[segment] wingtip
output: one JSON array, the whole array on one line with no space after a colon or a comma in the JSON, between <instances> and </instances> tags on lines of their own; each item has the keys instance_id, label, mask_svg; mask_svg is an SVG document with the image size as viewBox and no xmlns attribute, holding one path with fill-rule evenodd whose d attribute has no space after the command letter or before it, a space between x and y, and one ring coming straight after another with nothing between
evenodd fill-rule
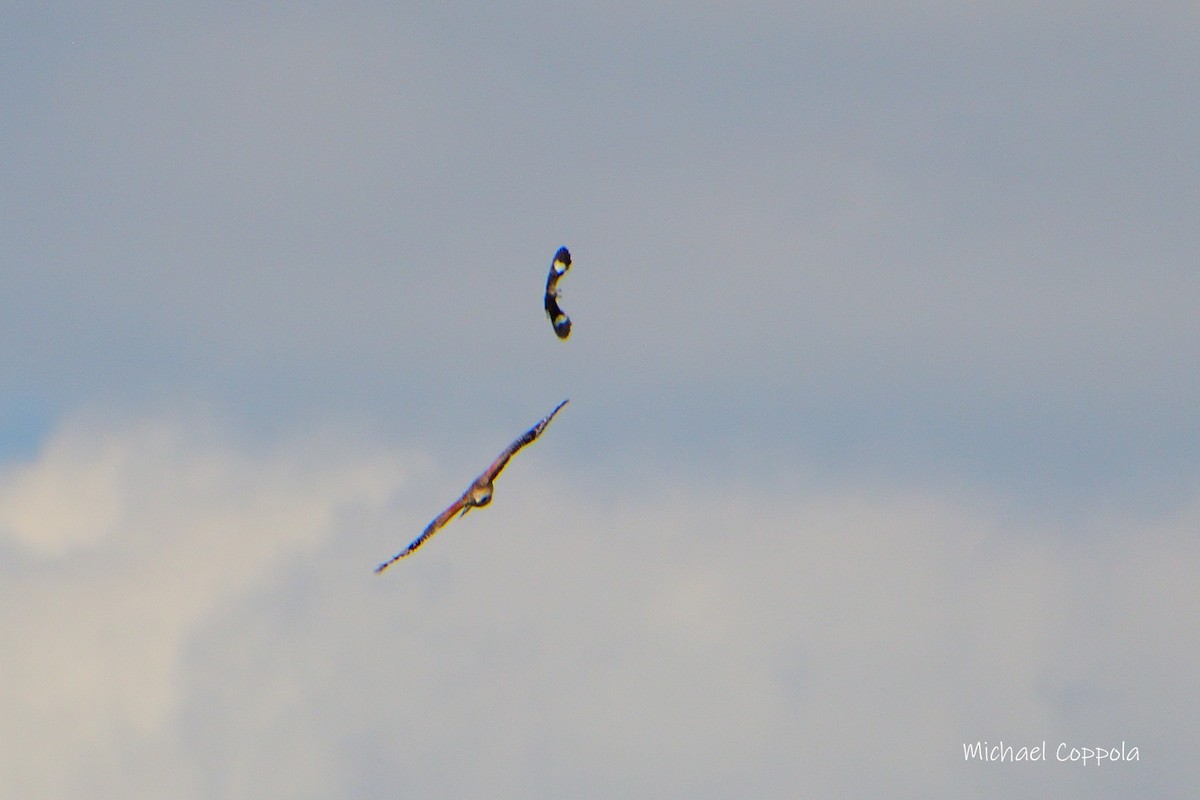
<instances>
[{"instance_id":1,"label":"wingtip","mask_svg":"<svg viewBox=\"0 0 1200 800\"><path fill-rule=\"evenodd\" d=\"M380 574L398 561L409 555L413 551L412 548L408 548L392 557L392 558L378 565L374 570L374 574Z\"/></svg>"},{"instance_id":2,"label":"wingtip","mask_svg":"<svg viewBox=\"0 0 1200 800\"><path fill-rule=\"evenodd\" d=\"M559 248L554 257L551 267L551 275L560 277L566 273L572 266L572 259L569 251L565 246Z\"/></svg>"},{"instance_id":3,"label":"wingtip","mask_svg":"<svg viewBox=\"0 0 1200 800\"><path fill-rule=\"evenodd\" d=\"M557 337L561 340L565 340L570 336L572 324L568 316L560 313L552 322L554 331Z\"/></svg>"}]
</instances>

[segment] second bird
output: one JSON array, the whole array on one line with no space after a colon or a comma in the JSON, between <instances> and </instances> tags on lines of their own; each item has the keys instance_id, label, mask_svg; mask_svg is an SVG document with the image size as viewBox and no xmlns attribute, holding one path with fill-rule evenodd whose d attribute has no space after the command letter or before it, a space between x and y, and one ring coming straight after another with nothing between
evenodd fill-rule
<instances>
[{"instance_id":1,"label":"second bird","mask_svg":"<svg viewBox=\"0 0 1200 800\"><path fill-rule=\"evenodd\" d=\"M567 339L571 331L571 320L558 304L559 292L557 285L562 276L570 269L572 262L569 250L565 246L559 248L555 255L547 278L544 301L544 308L553 326L556 335L563 340Z\"/></svg>"}]
</instances>

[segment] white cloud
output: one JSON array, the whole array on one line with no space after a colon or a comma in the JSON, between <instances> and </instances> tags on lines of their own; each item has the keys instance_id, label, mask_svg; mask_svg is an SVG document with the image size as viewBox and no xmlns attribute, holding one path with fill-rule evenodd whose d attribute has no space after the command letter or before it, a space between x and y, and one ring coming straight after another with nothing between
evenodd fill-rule
<instances>
[{"instance_id":1,"label":"white cloud","mask_svg":"<svg viewBox=\"0 0 1200 800\"><path fill-rule=\"evenodd\" d=\"M80 796L97 780L134 771L135 755L164 738L179 713L179 681L189 636L210 615L236 606L240 597L335 533L344 509L379 507L397 487L401 473L397 460L342 452L332 439L320 438L264 456L238 453L215 439L211 428L167 422L115 430L85 423L66 426L31 464L11 469L0 481L5 531L21 547L11 550L0 615L6 634L5 680L0 690L3 794L14 796Z\"/></svg>"},{"instance_id":2,"label":"white cloud","mask_svg":"<svg viewBox=\"0 0 1200 800\"><path fill-rule=\"evenodd\" d=\"M1081 534L1031 519L1005 520L962 498L828 490L815 494L772 486L670 485L653 476L638 490L579 489L582 472L551 478L533 449L503 475L492 507L451 524L416 556L377 578L370 570L438 510L442 497L388 507L407 457L335 446L325 437L252 455L220 443L203 427L171 423L114 430L68 425L36 461L0 484L6 495L35 476L65 493L103 478L116 488L106 534L78 536L86 545L55 551L9 549L2 615L6 641L0 792L29 796L175 797L390 796L400 788L420 796L728 796L742 787L760 796L794 796L795 792L878 794L897 783L920 790L964 785L983 798L1008 796L1014 780L1061 788L1065 796L1106 796L1090 776L1049 762L1035 778L961 764L962 741L1072 738L1098 744L1120 737L1143 745L1146 760L1110 786L1179 786L1194 773L1189 749L1200 713L1189 684L1200 655L1192 620L1200 606L1193 580L1200 554L1188 536L1200 520L1196 505L1166 519L1097 519ZM111 456L69 465L60 453L105 452ZM23 529L21 542L39 541L35 527Z\"/></svg>"},{"instance_id":3,"label":"white cloud","mask_svg":"<svg viewBox=\"0 0 1200 800\"><path fill-rule=\"evenodd\" d=\"M127 455L113 438L98 431L90 435L61 435L50 441L36 462L29 464L9 464L0 478L0 533L8 535L35 552L58 555L110 535L120 513L119 498L121 473L130 466L122 458Z\"/></svg>"}]
</instances>

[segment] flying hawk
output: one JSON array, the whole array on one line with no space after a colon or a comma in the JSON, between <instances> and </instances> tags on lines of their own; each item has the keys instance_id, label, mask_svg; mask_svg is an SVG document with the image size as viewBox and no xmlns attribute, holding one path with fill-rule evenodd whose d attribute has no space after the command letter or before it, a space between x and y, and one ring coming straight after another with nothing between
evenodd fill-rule
<instances>
[{"instance_id":1,"label":"flying hawk","mask_svg":"<svg viewBox=\"0 0 1200 800\"><path fill-rule=\"evenodd\" d=\"M565 340L569 336L571 328L571 321L558 305L559 292L557 288L558 281L570 268L572 263L570 253L566 247L560 247L556 253L549 272L546 285L544 303L545 310L552 323L556 335L561 339Z\"/></svg>"},{"instance_id":2,"label":"flying hawk","mask_svg":"<svg viewBox=\"0 0 1200 800\"><path fill-rule=\"evenodd\" d=\"M433 520L429 524L420 535L403 550L376 568L375 572L380 573L396 561L409 555L415 551L458 513L463 516L473 508L486 506L492 499L494 481L512 456L518 451L538 438L556 414L569 400L564 400L544 418L506 448L484 472L478 476L462 496Z\"/></svg>"}]
</instances>

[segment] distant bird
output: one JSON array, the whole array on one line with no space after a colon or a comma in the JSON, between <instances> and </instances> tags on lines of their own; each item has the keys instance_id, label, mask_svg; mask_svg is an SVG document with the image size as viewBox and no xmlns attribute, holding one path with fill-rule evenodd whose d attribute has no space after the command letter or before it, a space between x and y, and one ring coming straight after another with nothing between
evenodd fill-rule
<instances>
[{"instance_id":1,"label":"distant bird","mask_svg":"<svg viewBox=\"0 0 1200 800\"><path fill-rule=\"evenodd\" d=\"M559 292L557 286L559 280L570 269L572 262L569 250L565 246L559 248L556 253L549 272L546 285L544 303L545 310L552 323L556 335L563 340L567 339L571 330L571 322L568 316L558 305Z\"/></svg>"},{"instance_id":2,"label":"distant bird","mask_svg":"<svg viewBox=\"0 0 1200 800\"><path fill-rule=\"evenodd\" d=\"M376 568L375 573L380 573L392 564L415 551L458 513L463 516L473 508L487 506L492 498L494 481L512 456L518 451L538 438L556 414L569 400L564 400L544 418L506 448L484 472L478 476L462 496L433 520L429 524L420 535L403 550Z\"/></svg>"}]
</instances>

